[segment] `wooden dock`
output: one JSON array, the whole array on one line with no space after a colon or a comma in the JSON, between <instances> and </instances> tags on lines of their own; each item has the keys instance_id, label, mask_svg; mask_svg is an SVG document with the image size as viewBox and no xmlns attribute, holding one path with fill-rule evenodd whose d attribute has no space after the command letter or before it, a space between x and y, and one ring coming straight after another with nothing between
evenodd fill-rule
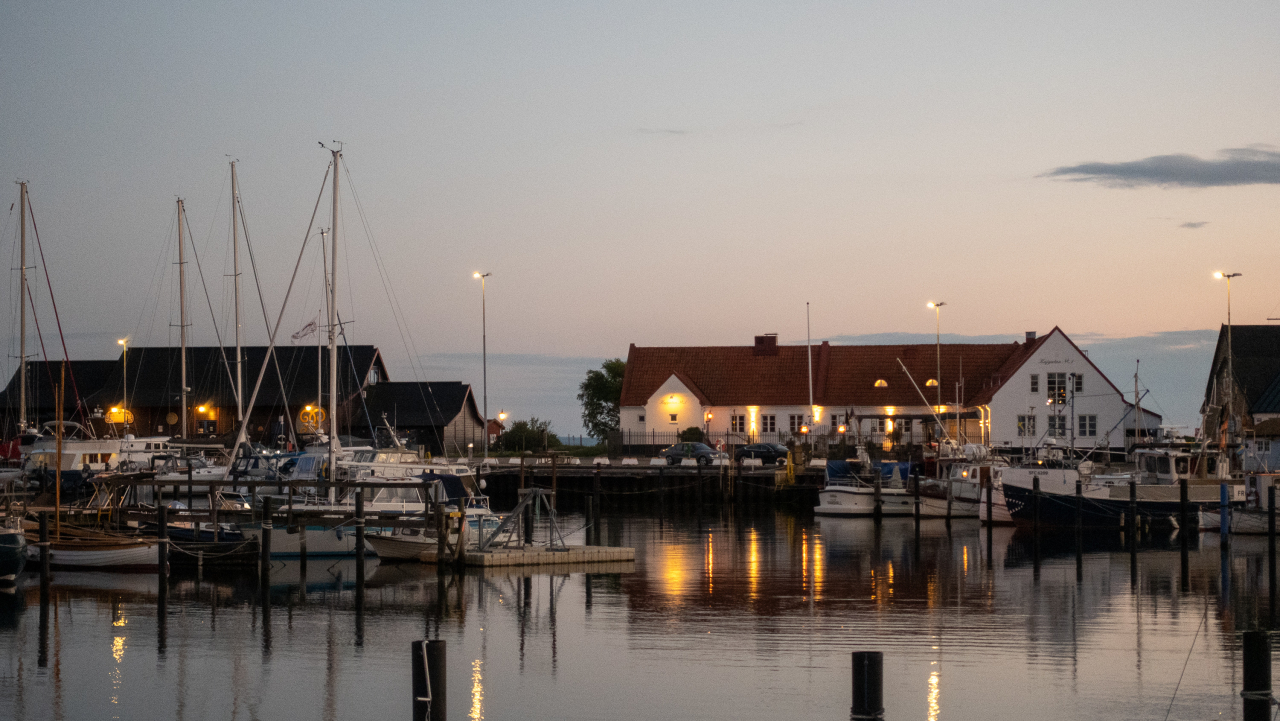
<instances>
[{"instance_id":1,"label":"wooden dock","mask_svg":"<svg viewBox=\"0 0 1280 721\"><path fill-rule=\"evenodd\" d=\"M469 550L463 551L462 565L478 567L547 566L571 568L583 564L635 562L635 548L595 546L570 546L554 549L543 546L525 546L521 548L496 548L485 551ZM419 560L426 563L437 563L435 549L420 553ZM451 558L448 563L456 563Z\"/></svg>"}]
</instances>

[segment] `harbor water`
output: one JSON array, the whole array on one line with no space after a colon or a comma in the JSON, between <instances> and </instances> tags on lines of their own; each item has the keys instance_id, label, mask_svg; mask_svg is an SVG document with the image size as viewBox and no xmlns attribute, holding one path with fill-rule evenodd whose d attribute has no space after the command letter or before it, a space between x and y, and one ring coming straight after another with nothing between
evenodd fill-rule
<instances>
[{"instance_id":1,"label":"harbor water","mask_svg":"<svg viewBox=\"0 0 1280 721\"><path fill-rule=\"evenodd\" d=\"M273 562L266 594L255 571L172 575L162 615L156 575L52 571L44 610L34 563L14 588L0 590L0 719L410 719L410 641L426 638L447 640L449 719L847 719L851 702L850 651L884 651L886 719L1153 719L1240 718L1240 632L1269 624L1266 538L1235 538L1224 556L1215 533L1193 535L1185 553L1174 531L1144 535L1133 553L1117 531L1088 531L1078 547L1072 534L1034 538L1010 528L984 529L975 522L813 518L807 511L737 511L716 516L618 515L602 520L601 542L637 548L635 563L542 569L471 569L455 572L417 564L379 564L371 555L359 584L354 559L310 558L305 569L295 560ZM584 540L583 518L566 515L570 544Z\"/></svg>"}]
</instances>

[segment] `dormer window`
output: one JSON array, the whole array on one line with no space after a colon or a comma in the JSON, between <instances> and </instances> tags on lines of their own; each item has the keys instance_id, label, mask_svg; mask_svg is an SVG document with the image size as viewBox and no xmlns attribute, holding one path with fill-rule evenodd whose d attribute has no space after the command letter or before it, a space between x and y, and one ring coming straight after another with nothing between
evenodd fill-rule
<instances>
[{"instance_id":1,"label":"dormer window","mask_svg":"<svg viewBox=\"0 0 1280 721\"><path fill-rule=\"evenodd\" d=\"M369 372L367 381L368 385L374 385L380 382L380 374L378 369L376 366L371 368Z\"/></svg>"},{"instance_id":2,"label":"dormer window","mask_svg":"<svg viewBox=\"0 0 1280 721\"><path fill-rule=\"evenodd\" d=\"M883 379L879 379L874 382L874 387L879 388L886 388L889 384Z\"/></svg>"},{"instance_id":3,"label":"dormer window","mask_svg":"<svg viewBox=\"0 0 1280 721\"><path fill-rule=\"evenodd\" d=\"M926 381L926 387L938 387L938 380L931 378Z\"/></svg>"}]
</instances>

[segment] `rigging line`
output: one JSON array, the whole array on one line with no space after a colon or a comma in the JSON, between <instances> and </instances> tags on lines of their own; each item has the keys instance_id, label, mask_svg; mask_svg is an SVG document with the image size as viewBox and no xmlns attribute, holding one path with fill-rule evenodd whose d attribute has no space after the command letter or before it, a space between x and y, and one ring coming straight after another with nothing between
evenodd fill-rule
<instances>
[{"instance_id":1,"label":"rigging line","mask_svg":"<svg viewBox=\"0 0 1280 721\"><path fill-rule=\"evenodd\" d=\"M346 349L349 360L349 364L357 388L362 390L363 384L357 373L354 358L351 349L351 345L345 334L345 327L338 314L339 332L343 339L344 346ZM376 440L376 432L368 410L366 400L363 393L360 393L361 403L371 435L371 440Z\"/></svg>"},{"instance_id":2,"label":"rigging line","mask_svg":"<svg viewBox=\"0 0 1280 721\"><path fill-rule=\"evenodd\" d=\"M259 276L256 267L256 259L252 246L245 213L238 196L231 201L238 207L241 227L244 231L245 243L248 251L256 288L257 288L265 326L270 327L270 323L266 308ZM282 404L285 410L285 416L288 421L291 441L296 445L298 440L292 416L289 407L288 390L284 383L283 375L281 371L277 354L273 354L272 360L280 386Z\"/></svg>"},{"instance_id":3,"label":"rigging line","mask_svg":"<svg viewBox=\"0 0 1280 721\"><path fill-rule=\"evenodd\" d=\"M260 369L248 407L252 408L257 396L269 362L273 353L277 333L283 319L289 297L292 291L311 233L320 202L323 197L326 183L333 165L332 160L326 170L307 230L304 234L304 240L282 303L281 309L274 328L270 329L269 340L263 365ZM235 444L237 451L245 438L250 415L247 414L240 426ZM222 480L224 481L231 471L229 464Z\"/></svg>"},{"instance_id":4,"label":"rigging line","mask_svg":"<svg viewBox=\"0 0 1280 721\"><path fill-rule=\"evenodd\" d=\"M221 335L213 309L195 242L191 242L192 250L197 267L197 270L206 299L215 333L215 337L232 390L232 395L236 400L238 406L241 402L236 392L234 379ZM189 221L189 215L184 217L187 227L188 235L194 237Z\"/></svg>"},{"instance_id":5,"label":"rigging line","mask_svg":"<svg viewBox=\"0 0 1280 721\"><path fill-rule=\"evenodd\" d=\"M44 360L45 371L49 378L50 387L54 390L56 399L57 395L56 392L57 386L52 376L52 372L39 323L35 307L34 297L32 291L31 284L28 284L27 289L28 297L30 301L32 312L32 316L36 329L41 348L41 353Z\"/></svg>"},{"instance_id":6,"label":"rigging line","mask_svg":"<svg viewBox=\"0 0 1280 721\"><path fill-rule=\"evenodd\" d=\"M424 383L422 379L426 372L420 372L420 361L414 340L404 317L403 309L389 281L389 275L370 227L356 186L347 165L345 169L349 189L361 220L384 291L387 296L402 344L409 361L419 395L424 407L429 413L434 405L436 417L444 416L430 383ZM432 434L444 449L444 438L438 426L432 425ZM426 392L422 391L425 384ZM428 394L432 400L427 400ZM487 418L485 424L487 429Z\"/></svg>"},{"instance_id":7,"label":"rigging line","mask_svg":"<svg viewBox=\"0 0 1280 721\"><path fill-rule=\"evenodd\" d=\"M1170 713L1178 692L1188 664L1195 646L1201 628L1207 620L1208 605L1206 600L1204 615L1198 625L1182 669L1166 712L1165 721L1169 718Z\"/></svg>"},{"instance_id":8,"label":"rigging line","mask_svg":"<svg viewBox=\"0 0 1280 721\"><path fill-rule=\"evenodd\" d=\"M59 336L64 353L64 359L68 364L68 369L76 401L76 408L80 417L92 437L93 432L88 420L78 388L75 377L74 371L71 366L63 332L61 327L60 318L52 288L51 281L39 236L33 206L30 201L30 196L28 192L27 209L32 221L32 227L41 261L49 290L51 303Z\"/></svg>"}]
</instances>

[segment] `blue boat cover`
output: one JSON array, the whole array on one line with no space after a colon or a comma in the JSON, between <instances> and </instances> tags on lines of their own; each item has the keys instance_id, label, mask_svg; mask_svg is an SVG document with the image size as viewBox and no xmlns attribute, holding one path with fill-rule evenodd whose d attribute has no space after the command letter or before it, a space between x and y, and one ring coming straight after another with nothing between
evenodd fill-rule
<instances>
[{"instance_id":1,"label":"blue boat cover","mask_svg":"<svg viewBox=\"0 0 1280 721\"><path fill-rule=\"evenodd\" d=\"M832 480L842 480L846 481L855 479L851 464L847 461L843 460L828 460L826 466L826 479L829 483Z\"/></svg>"}]
</instances>

